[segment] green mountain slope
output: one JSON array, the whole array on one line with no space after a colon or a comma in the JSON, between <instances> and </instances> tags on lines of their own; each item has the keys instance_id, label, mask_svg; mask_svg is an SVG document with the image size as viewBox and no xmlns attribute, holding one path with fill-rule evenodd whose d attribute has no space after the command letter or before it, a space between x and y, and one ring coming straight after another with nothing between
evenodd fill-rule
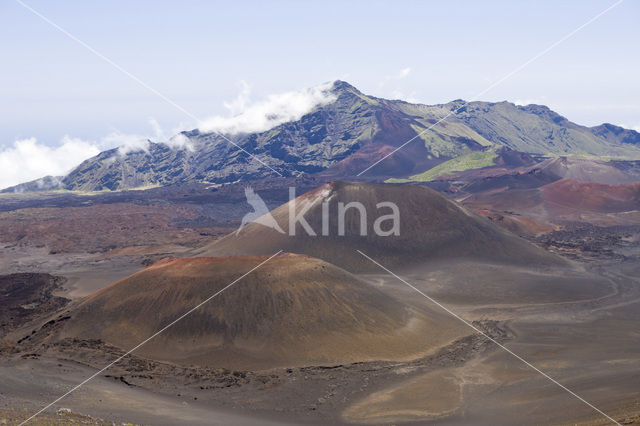
<instances>
[{"instance_id":1,"label":"green mountain slope","mask_svg":"<svg viewBox=\"0 0 640 426\"><path fill-rule=\"evenodd\" d=\"M260 163L219 135L195 130L181 133L189 140L189 147L173 148L164 143L150 143L148 150L123 154L116 149L106 151L82 163L62 180L61 188L76 190L112 190L187 182L227 183L276 175L270 168L287 177L322 172L338 178L355 175L412 138L412 142L366 173L368 177L387 178L404 178L420 174L446 162L445 169L455 164L447 161L463 156L457 162L471 168L485 163L474 160L474 153L504 147L521 152L554 156L592 156L621 159L640 159L640 133L608 124L590 128L573 123L544 106L537 105L519 106L506 102L472 102L466 105L460 100L440 105L419 105L397 100L386 100L365 95L346 82L336 81L329 90L335 100L325 105L317 107L296 121L285 123L263 132L231 135L226 136L269 166ZM28 184L21 189L35 187Z\"/></svg>"},{"instance_id":2,"label":"green mountain slope","mask_svg":"<svg viewBox=\"0 0 640 426\"><path fill-rule=\"evenodd\" d=\"M445 174L472 169L477 169L487 167L494 165L494 160L498 156L495 151L491 150L487 151L479 151L459 156L440 164L423 173L411 176L410 179L414 181L430 181L439 176Z\"/></svg>"},{"instance_id":3,"label":"green mountain slope","mask_svg":"<svg viewBox=\"0 0 640 426\"><path fill-rule=\"evenodd\" d=\"M540 154L571 155L586 155L638 159L638 145L640 141L640 135L636 132L608 124L592 128L575 124L544 106L536 105L518 106L508 102L491 103L481 102L474 102L463 107L455 114L456 118L492 142L519 151ZM458 103L450 103L451 108L459 108Z\"/></svg>"}]
</instances>

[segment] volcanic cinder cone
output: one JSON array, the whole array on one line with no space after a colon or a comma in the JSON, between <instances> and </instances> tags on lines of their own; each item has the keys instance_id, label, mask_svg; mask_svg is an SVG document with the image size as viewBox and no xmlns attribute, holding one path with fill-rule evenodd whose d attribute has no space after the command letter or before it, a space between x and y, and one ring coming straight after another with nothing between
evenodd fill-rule
<instances>
[{"instance_id":1,"label":"volcanic cinder cone","mask_svg":"<svg viewBox=\"0 0 640 426\"><path fill-rule=\"evenodd\" d=\"M329 365L368 360L407 360L421 356L469 332L459 322L443 313L408 307L347 272L323 261L305 256L288 254L275 257L251 273L136 351L136 355L188 365L193 364L214 367L256 369L309 365ZM72 337L101 340L126 350L144 340L266 259L262 257L239 257L235 258L190 258L162 260L144 270L94 293L73 310L58 338Z\"/></svg>"},{"instance_id":2,"label":"volcanic cinder cone","mask_svg":"<svg viewBox=\"0 0 640 426\"><path fill-rule=\"evenodd\" d=\"M308 207L304 217L316 235L312 237L299 223L295 228L295 236L290 232L282 233L258 223L251 223L237 232L229 235L197 251L196 255L209 256L268 255L282 249L288 252L302 253L325 260L352 272L379 272L380 268L355 250L360 250L390 268L415 267L431 261L454 259L466 259L518 265L565 265L563 260L504 230L433 190L421 186L333 182L295 198L296 213ZM399 209L399 235L379 236L373 229L376 218L392 213L390 208L376 206L382 202L393 202ZM347 209L344 218L344 235L340 235L338 203L360 202L366 209L367 235L362 236L360 214L355 208ZM270 212L282 229L289 230L290 202ZM322 235L323 211L328 211L328 235ZM381 230L388 231L393 223L389 220L381 223Z\"/></svg>"}]
</instances>

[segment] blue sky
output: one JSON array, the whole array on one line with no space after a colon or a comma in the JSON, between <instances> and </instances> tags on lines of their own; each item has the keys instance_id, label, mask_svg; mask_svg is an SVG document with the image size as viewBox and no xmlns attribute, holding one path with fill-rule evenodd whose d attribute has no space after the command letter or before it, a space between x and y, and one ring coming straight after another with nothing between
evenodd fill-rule
<instances>
[{"instance_id":1,"label":"blue sky","mask_svg":"<svg viewBox=\"0 0 640 426\"><path fill-rule=\"evenodd\" d=\"M411 99L425 103L439 103L459 98L468 99L613 3L609 1L457 2L310 2L106 1L100 2L23 0L34 8L200 118L229 114L223 103L237 97L245 81L250 87L254 102L274 93L300 89L339 78L348 81L366 93L384 97ZM196 127L196 122L11 0L1 0L0 5L0 53L3 59L0 83L0 152L13 148L17 139L37 138L34 146L60 147L64 137L95 142L112 133L155 136L151 118L168 134L178 129ZM628 0L487 94L481 99L544 103L579 124L594 125L605 122L640 128L640 58L637 51L640 44L640 2Z\"/></svg>"}]
</instances>

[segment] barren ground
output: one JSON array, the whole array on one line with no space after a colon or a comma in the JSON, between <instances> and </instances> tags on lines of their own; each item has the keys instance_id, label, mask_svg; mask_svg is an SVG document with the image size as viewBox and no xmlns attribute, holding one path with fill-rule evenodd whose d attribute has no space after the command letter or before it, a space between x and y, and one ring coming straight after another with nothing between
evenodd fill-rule
<instances>
[{"instance_id":1,"label":"barren ground","mask_svg":"<svg viewBox=\"0 0 640 426\"><path fill-rule=\"evenodd\" d=\"M406 362L366 362L329 366L313 366L253 371L235 371L161 363L130 355L48 410L41 424L70 423L71 416L54 414L59 407L70 408L75 422L101 418L108 422L130 422L138 424L390 424L573 424L596 425L610 423L606 418L470 328L468 334L422 358ZM540 270L472 262L429 264L402 277L478 327L535 366L623 424L640 423L640 248L637 228L570 228L536 238L534 242L573 261L572 268ZM122 354L123 350L95 340L67 340L54 345L35 347L5 339L0 365L0 418L14 425L59 396ZM0 257L2 273L37 272L63 276L67 280L53 294L76 299L140 269L158 257L178 255L201 236L196 231L180 235L193 235L195 240L174 241L172 237L149 244L121 246L93 253L73 249L52 254L49 242L5 241ZM360 276L371 285L409 305L440 309L395 278L380 273ZM44 325L29 318L26 326L34 328ZM163 227L153 239L169 229ZM131 235L133 242L142 236Z\"/></svg>"}]
</instances>

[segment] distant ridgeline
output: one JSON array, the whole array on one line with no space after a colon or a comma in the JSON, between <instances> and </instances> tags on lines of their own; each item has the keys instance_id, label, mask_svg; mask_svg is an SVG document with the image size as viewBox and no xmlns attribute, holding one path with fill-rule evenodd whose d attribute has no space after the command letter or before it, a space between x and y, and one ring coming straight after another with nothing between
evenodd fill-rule
<instances>
[{"instance_id":1,"label":"distant ridgeline","mask_svg":"<svg viewBox=\"0 0 640 426\"><path fill-rule=\"evenodd\" d=\"M433 106L377 98L365 95L346 82L337 81L327 90L333 101L316 107L296 121L284 123L263 132L225 135L265 164L259 162L217 134L195 130L182 133L180 137L189 143L180 147L150 141L147 150L124 153L111 149L85 161L65 177L50 177L8 188L3 192L18 192L60 189L89 191L114 190L188 182L225 183L274 176L273 168L286 177L320 172L336 178L354 176L410 139L419 135L415 140L367 172L364 176L372 178L404 178L427 173L421 180L426 180L437 171L429 171L447 160L458 159L453 165L458 168L479 168L492 165L500 152L515 151L542 156L573 156L625 160L640 160L640 133L609 124L587 127L573 123L542 105L519 106L508 102L472 102L468 104L461 100ZM428 129L449 114L447 119Z\"/></svg>"}]
</instances>

